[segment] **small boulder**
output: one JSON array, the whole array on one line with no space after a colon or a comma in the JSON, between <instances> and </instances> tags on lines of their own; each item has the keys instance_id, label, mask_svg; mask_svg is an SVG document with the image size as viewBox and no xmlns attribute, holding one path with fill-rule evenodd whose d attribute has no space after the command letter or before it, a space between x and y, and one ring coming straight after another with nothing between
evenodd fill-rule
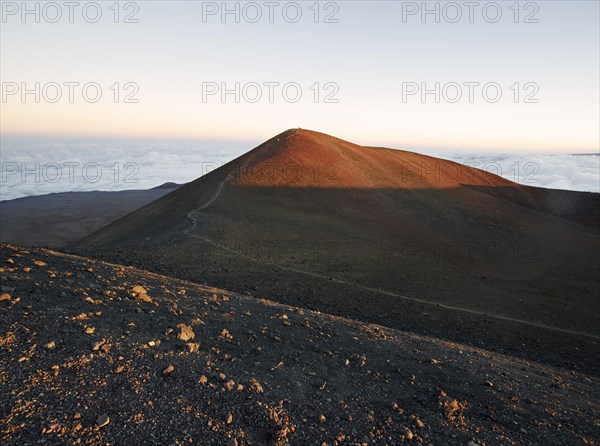
<instances>
[{"instance_id":1,"label":"small boulder","mask_svg":"<svg viewBox=\"0 0 600 446\"><path fill-rule=\"evenodd\" d=\"M153 303L152 298L145 293L135 294L135 299L138 301L150 303Z\"/></svg>"},{"instance_id":2,"label":"small boulder","mask_svg":"<svg viewBox=\"0 0 600 446\"><path fill-rule=\"evenodd\" d=\"M195 334L191 327L185 324L178 324L177 327L179 331L178 330L177 338L182 341L187 342L188 340L192 340L195 338Z\"/></svg>"},{"instance_id":3,"label":"small boulder","mask_svg":"<svg viewBox=\"0 0 600 446\"><path fill-rule=\"evenodd\" d=\"M107 416L109 415L102 415L96 419L98 420L96 421L99 428L103 427L109 424L110 422L110 418Z\"/></svg>"},{"instance_id":4,"label":"small boulder","mask_svg":"<svg viewBox=\"0 0 600 446\"><path fill-rule=\"evenodd\" d=\"M262 386L257 380L253 378L251 381L249 388L252 391L256 393L263 393L264 391L263 387Z\"/></svg>"},{"instance_id":5,"label":"small boulder","mask_svg":"<svg viewBox=\"0 0 600 446\"><path fill-rule=\"evenodd\" d=\"M132 287L131 291L136 294L147 294L147 290L142 286L138 285L136 285Z\"/></svg>"},{"instance_id":6,"label":"small boulder","mask_svg":"<svg viewBox=\"0 0 600 446\"><path fill-rule=\"evenodd\" d=\"M199 351L200 344L198 343L187 343L187 348L189 353L195 353Z\"/></svg>"}]
</instances>

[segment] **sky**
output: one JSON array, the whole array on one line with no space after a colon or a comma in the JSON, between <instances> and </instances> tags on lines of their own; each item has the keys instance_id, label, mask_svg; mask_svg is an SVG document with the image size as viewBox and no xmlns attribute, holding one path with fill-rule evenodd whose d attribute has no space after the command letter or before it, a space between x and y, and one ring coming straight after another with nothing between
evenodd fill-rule
<instances>
[{"instance_id":1,"label":"sky","mask_svg":"<svg viewBox=\"0 0 600 446\"><path fill-rule=\"evenodd\" d=\"M77 2L72 9L63 2L3 2L0 38L0 73L2 88L0 131L3 149L34 143L44 147L76 141L93 144L145 142L187 144L192 141L262 141L293 126L314 129L359 143L420 150L459 149L491 153L566 153L597 152L599 148L599 1L476 2L472 10L463 2L340 1L332 2L226 2L182 2L174 1L112 2Z\"/></svg>"}]
</instances>

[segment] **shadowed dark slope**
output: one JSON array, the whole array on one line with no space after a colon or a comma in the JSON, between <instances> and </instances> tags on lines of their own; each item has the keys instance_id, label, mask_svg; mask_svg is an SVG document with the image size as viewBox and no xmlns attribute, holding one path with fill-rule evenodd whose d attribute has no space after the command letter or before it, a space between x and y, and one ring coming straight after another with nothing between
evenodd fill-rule
<instances>
[{"instance_id":1,"label":"shadowed dark slope","mask_svg":"<svg viewBox=\"0 0 600 446\"><path fill-rule=\"evenodd\" d=\"M410 152L359 146L324 134L303 130L287 130L241 157L87 237L77 249L96 255L145 267L289 303L327 311L394 327L471 343L569 366L591 365L585 352L600 334L599 284L596 277L600 266L597 252L600 248L597 228L580 224L597 225L598 194L549 190L522 186L481 170ZM574 343L572 349L562 351L556 347L566 331L583 335L580 344Z\"/></svg>"}]
</instances>

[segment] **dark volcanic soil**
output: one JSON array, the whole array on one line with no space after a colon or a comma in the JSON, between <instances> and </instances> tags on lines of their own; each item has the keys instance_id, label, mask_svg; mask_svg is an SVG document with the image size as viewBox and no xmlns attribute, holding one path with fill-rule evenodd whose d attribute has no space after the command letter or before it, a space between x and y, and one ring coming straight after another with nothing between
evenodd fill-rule
<instances>
[{"instance_id":1,"label":"dark volcanic soil","mask_svg":"<svg viewBox=\"0 0 600 446\"><path fill-rule=\"evenodd\" d=\"M599 379L574 371L568 371L474 348L240 295L134 269L38 249L25 250L3 244L0 259L1 296L0 301L0 436L1 444L124 444L283 445L388 444L493 445L538 444L549 445L600 444Z\"/></svg>"}]
</instances>

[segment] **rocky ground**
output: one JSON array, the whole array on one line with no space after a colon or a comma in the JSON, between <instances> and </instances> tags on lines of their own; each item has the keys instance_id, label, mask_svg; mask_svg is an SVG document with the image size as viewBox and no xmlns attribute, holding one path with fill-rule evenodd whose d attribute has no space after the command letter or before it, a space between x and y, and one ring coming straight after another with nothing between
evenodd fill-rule
<instances>
[{"instance_id":1,"label":"rocky ground","mask_svg":"<svg viewBox=\"0 0 600 446\"><path fill-rule=\"evenodd\" d=\"M64 444L343 445L426 444L475 446L484 445L542 444L547 445L600 445L600 381L592 376L462 345L236 294L135 269L45 250L0 246L0 444Z\"/></svg>"}]
</instances>

